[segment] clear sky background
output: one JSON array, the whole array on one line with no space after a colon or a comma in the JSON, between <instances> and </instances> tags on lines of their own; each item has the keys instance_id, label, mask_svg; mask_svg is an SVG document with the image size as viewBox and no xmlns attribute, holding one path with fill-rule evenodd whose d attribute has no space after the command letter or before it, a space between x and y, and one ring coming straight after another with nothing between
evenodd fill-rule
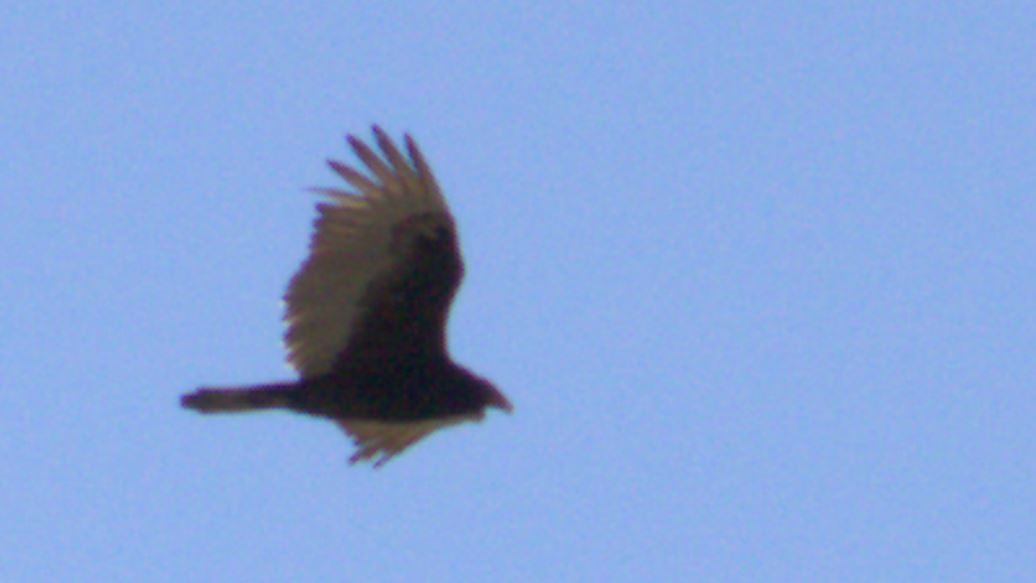
<instances>
[{"instance_id":1,"label":"clear sky background","mask_svg":"<svg viewBox=\"0 0 1036 583\"><path fill-rule=\"evenodd\" d=\"M7 6L0 26L0 581L874 581L1021 580L1036 574L1036 13L1029 3L361 2L27 2ZM517 412L437 434L379 470L346 464L351 445L331 423L282 413L216 418L181 410L178 395L201 385L290 379L280 340L280 295L306 251L315 198L304 187L336 184L323 159L354 160L341 139L377 122L394 136L412 131L438 173L459 223L468 272L450 323L451 346L458 359L495 381L514 401Z\"/></svg>"}]
</instances>

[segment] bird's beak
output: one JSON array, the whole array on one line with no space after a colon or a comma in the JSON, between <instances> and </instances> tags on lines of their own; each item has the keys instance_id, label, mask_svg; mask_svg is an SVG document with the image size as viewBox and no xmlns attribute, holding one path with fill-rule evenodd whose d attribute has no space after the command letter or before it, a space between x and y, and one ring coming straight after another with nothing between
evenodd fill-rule
<instances>
[{"instance_id":1,"label":"bird's beak","mask_svg":"<svg viewBox=\"0 0 1036 583\"><path fill-rule=\"evenodd\" d=\"M489 405L501 409L509 414L513 413L513 404L501 393L495 390L490 401Z\"/></svg>"}]
</instances>

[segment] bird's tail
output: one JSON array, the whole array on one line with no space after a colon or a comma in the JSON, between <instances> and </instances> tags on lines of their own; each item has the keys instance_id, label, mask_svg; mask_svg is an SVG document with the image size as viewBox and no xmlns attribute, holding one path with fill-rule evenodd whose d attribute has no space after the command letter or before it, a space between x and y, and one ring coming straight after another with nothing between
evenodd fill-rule
<instances>
[{"instance_id":1,"label":"bird's tail","mask_svg":"<svg viewBox=\"0 0 1036 583\"><path fill-rule=\"evenodd\" d=\"M274 384L235 388L213 388L203 387L194 392L181 396L181 406L205 413L244 412L275 408L291 408L295 389L292 383Z\"/></svg>"}]
</instances>

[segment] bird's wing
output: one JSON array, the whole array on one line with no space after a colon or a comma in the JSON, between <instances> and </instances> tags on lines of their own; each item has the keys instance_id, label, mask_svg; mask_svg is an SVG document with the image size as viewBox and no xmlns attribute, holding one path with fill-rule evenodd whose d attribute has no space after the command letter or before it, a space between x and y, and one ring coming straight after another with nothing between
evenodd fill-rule
<instances>
[{"instance_id":1,"label":"bird's wing","mask_svg":"<svg viewBox=\"0 0 1036 583\"><path fill-rule=\"evenodd\" d=\"M410 446L437 430L466 421L480 421L483 415L479 413L465 416L441 417L414 422L396 422L372 420L344 420L336 422L353 440L357 449L350 458L350 463L373 460L376 469Z\"/></svg>"},{"instance_id":2,"label":"bird's wing","mask_svg":"<svg viewBox=\"0 0 1036 583\"><path fill-rule=\"evenodd\" d=\"M354 136L347 137L358 158L367 166L368 176L337 161L328 161L331 168L351 185L355 191L330 188L316 190L332 199L319 205L308 257L292 280L285 295L287 330L285 336L289 361L305 379L327 373L347 350L401 350L403 345L442 342L449 305L464 273L453 221L436 180L414 141L406 135L406 158L378 126L373 129L382 158Z\"/></svg>"}]
</instances>

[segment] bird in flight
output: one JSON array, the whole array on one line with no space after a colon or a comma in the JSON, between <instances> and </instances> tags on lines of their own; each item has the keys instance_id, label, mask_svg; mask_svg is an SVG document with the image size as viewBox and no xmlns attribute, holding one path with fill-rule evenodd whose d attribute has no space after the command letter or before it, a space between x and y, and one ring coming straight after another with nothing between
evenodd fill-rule
<instances>
[{"instance_id":1,"label":"bird in flight","mask_svg":"<svg viewBox=\"0 0 1036 583\"><path fill-rule=\"evenodd\" d=\"M320 204L308 256L292 279L285 294L288 360L300 376L296 381L228 388L203 387L180 398L183 406L206 414L280 409L329 418L353 439L356 449L349 462L372 461L376 468L435 430L466 421L480 421L491 406L511 413L513 405L494 385L454 362L447 352L446 329L449 309L464 272L455 223L433 174L413 139L405 135L405 156L378 126L372 129L380 155L354 136L346 137L358 158L366 167L366 174L335 160L327 162L353 189L314 188L329 200Z\"/></svg>"}]
</instances>

